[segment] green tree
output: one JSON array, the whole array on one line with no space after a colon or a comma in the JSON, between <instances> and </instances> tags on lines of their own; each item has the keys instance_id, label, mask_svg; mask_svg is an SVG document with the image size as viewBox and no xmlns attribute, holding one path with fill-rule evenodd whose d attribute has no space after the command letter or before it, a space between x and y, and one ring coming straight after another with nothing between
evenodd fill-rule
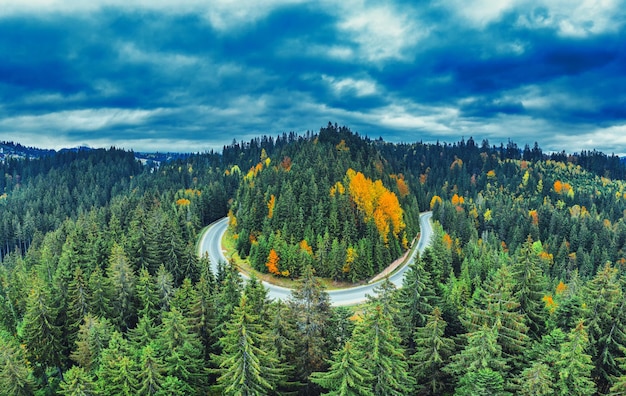
<instances>
[{"instance_id":1,"label":"green tree","mask_svg":"<svg viewBox=\"0 0 626 396\"><path fill-rule=\"evenodd\" d=\"M320 281L315 277L312 267L308 266L304 268L301 282L292 292L290 303L292 312L294 313L297 332L296 337L296 367L301 381L306 382L313 371L322 371L325 367L325 360L328 355L325 338L330 312L330 302L329 297Z\"/></svg>"},{"instance_id":2,"label":"green tree","mask_svg":"<svg viewBox=\"0 0 626 396\"><path fill-rule=\"evenodd\" d=\"M102 351L100 367L97 372L98 381L97 386L99 393L104 394L131 396L137 394L138 387L137 374L136 376L137 365L133 358L127 341L119 332L115 331L112 335L107 348Z\"/></svg>"},{"instance_id":3,"label":"green tree","mask_svg":"<svg viewBox=\"0 0 626 396\"><path fill-rule=\"evenodd\" d=\"M137 395L155 395L162 387L162 380L163 382L162 374L164 370L162 366L163 366L154 349L151 345L146 345L141 351L138 375L139 381Z\"/></svg>"},{"instance_id":4,"label":"green tree","mask_svg":"<svg viewBox=\"0 0 626 396\"><path fill-rule=\"evenodd\" d=\"M519 389L518 394L522 396L550 396L555 394L554 384L555 380L549 366L542 362L535 362L530 366L523 370L519 378Z\"/></svg>"},{"instance_id":5,"label":"green tree","mask_svg":"<svg viewBox=\"0 0 626 396\"><path fill-rule=\"evenodd\" d=\"M568 336L568 340L561 345L559 359L555 364L558 373L557 390L559 395L573 395L577 396L592 395L596 393L596 387L594 383L591 379L591 373L593 368L591 356L585 352L589 349L589 341L588 336L582 321L580 321L576 327L572 329Z\"/></svg>"},{"instance_id":6,"label":"green tree","mask_svg":"<svg viewBox=\"0 0 626 396\"><path fill-rule=\"evenodd\" d=\"M269 342L267 335L263 332L258 318L252 311L252 306L248 304L247 296L243 294L240 303L233 313L231 320L227 322L223 337L219 339L223 349L221 355L212 355L212 360L216 367L219 374L217 381L217 388L225 395L265 395L274 391L283 379L278 361L271 348L260 348L264 346L268 346Z\"/></svg>"},{"instance_id":7,"label":"green tree","mask_svg":"<svg viewBox=\"0 0 626 396\"><path fill-rule=\"evenodd\" d=\"M88 314L79 328L75 343L76 347L74 351L70 354L70 358L86 370L91 371L97 368L100 360L101 352L108 347L111 337L113 331L110 323L106 318L100 319Z\"/></svg>"},{"instance_id":8,"label":"green tree","mask_svg":"<svg viewBox=\"0 0 626 396\"><path fill-rule=\"evenodd\" d=\"M371 389L375 395L402 395L412 391L414 385L414 381L409 372L408 366L401 343L399 333L392 321L391 315L385 315L383 306L379 301L374 301L366 312L362 321L358 323L354 330L353 341L356 348L363 353L364 368L372 375Z\"/></svg>"},{"instance_id":9,"label":"green tree","mask_svg":"<svg viewBox=\"0 0 626 396\"><path fill-rule=\"evenodd\" d=\"M57 315L57 310L53 302L49 289L36 275L32 280L31 289L27 297L26 310L22 325L22 335L27 347L27 357L33 363L41 365L43 369L56 367L60 373L63 359L62 353L61 336L60 328L55 323Z\"/></svg>"},{"instance_id":10,"label":"green tree","mask_svg":"<svg viewBox=\"0 0 626 396\"><path fill-rule=\"evenodd\" d=\"M586 284L583 290L588 309L585 315L588 331L590 346L589 350L595 367L592 377L596 379L598 390L602 393L608 392L613 377L621 372L615 359L623 356L621 351L626 347L626 335L625 331L626 319L626 304L620 281L618 270L607 263L603 268L599 269L597 275Z\"/></svg>"},{"instance_id":11,"label":"green tree","mask_svg":"<svg viewBox=\"0 0 626 396\"><path fill-rule=\"evenodd\" d=\"M414 336L415 352L412 356L411 361L414 368L414 376L422 393L435 395L440 394L445 390L449 382L442 368L447 364L450 356L454 350L454 341L444 336L445 329L447 325L441 316L441 312L438 307L435 307L430 315L426 315L426 323L424 327L417 328Z\"/></svg>"},{"instance_id":12,"label":"green tree","mask_svg":"<svg viewBox=\"0 0 626 396\"><path fill-rule=\"evenodd\" d=\"M64 375L64 379L60 384L60 390L56 393L66 396L94 396L100 394L97 390L94 379L90 373L82 367L78 366L74 366L67 371Z\"/></svg>"},{"instance_id":13,"label":"green tree","mask_svg":"<svg viewBox=\"0 0 626 396\"><path fill-rule=\"evenodd\" d=\"M23 352L14 340L7 334L0 334L0 388L3 394L21 396L33 395L35 387L32 370L25 357Z\"/></svg>"},{"instance_id":14,"label":"green tree","mask_svg":"<svg viewBox=\"0 0 626 396\"><path fill-rule=\"evenodd\" d=\"M323 395L334 396L373 396L374 394L371 389L372 376L365 368L364 360L363 354L353 350L352 342L347 341L342 349L333 352L333 356L329 363L330 367L327 372L313 372L310 377L311 381L319 385L323 388L330 391Z\"/></svg>"},{"instance_id":15,"label":"green tree","mask_svg":"<svg viewBox=\"0 0 626 396\"><path fill-rule=\"evenodd\" d=\"M546 283L539 263L539 259L536 252L534 251L532 238L529 235L514 259L511 270L513 281L513 295L520 304L519 308L521 312L525 314L528 319L529 332L538 340L545 327L545 311L542 299L546 293Z\"/></svg>"},{"instance_id":16,"label":"green tree","mask_svg":"<svg viewBox=\"0 0 626 396\"><path fill-rule=\"evenodd\" d=\"M112 249L109 259L108 276L111 281L113 296L114 318L120 329L125 331L135 326L136 320L136 313L135 302L136 298L135 289L135 275L121 246L115 244Z\"/></svg>"},{"instance_id":17,"label":"green tree","mask_svg":"<svg viewBox=\"0 0 626 396\"><path fill-rule=\"evenodd\" d=\"M467 339L467 344L461 352L451 357L451 362L443 369L447 372L453 375L458 379L459 387L465 389L463 394L471 390L478 392L479 390L473 387L472 383L479 384L478 376L485 377L479 382L483 385L482 394L499 394L502 390L501 386L506 380L505 374L508 370L508 366L506 361L502 356L502 347L497 343L498 335L496 327L488 327L485 323L480 328L466 335ZM495 388L489 388L490 383Z\"/></svg>"},{"instance_id":18,"label":"green tree","mask_svg":"<svg viewBox=\"0 0 626 396\"><path fill-rule=\"evenodd\" d=\"M418 327L423 327L426 323L427 316L432 312L434 299L434 294L431 280L429 275L424 268L424 264L418 254L409 266L403 279L403 286L398 292L399 311L401 319L399 328L403 339L407 342L409 351L414 351L415 347L414 340L414 333Z\"/></svg>"}]
</instances>

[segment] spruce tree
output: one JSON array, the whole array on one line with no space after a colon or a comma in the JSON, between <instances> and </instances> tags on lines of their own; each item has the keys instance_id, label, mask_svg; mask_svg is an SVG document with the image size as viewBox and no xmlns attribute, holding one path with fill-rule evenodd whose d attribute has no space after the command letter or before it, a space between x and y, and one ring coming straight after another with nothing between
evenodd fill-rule
<instances>
[{"instance_id":1,"label":"spruce tree","mask_svg":"<svg viewBox=\"0 0 626 396\"><path fill-rule=\"evenodd\" d=\"M434 291L430 277L424 268L424 264L418 254L409 266L403 278L403 286L398 292L399 311L402 320L399 327L403 340L407 341L409 352L414 351L414 334L416 329L425 325L427 316L432 312L434 299Z\"/></svg>"},{"instance_id":2,"label":"spruce tree","mask_svg":"<svg viewBox=\"0 0 626 396\"><path fill-rule=\"evenodd\" d=\"M231 319L226 324L223 337L219 339L223 349L221 355L212 355L212 360L219 374L216 387L225 395L266 395L272 393L282 381L283 377L278 361L269 345L270 341L263 331L258 318L252 311L252 306L248 304L247 296L243 294L239 306L235 308Z\"/></svg>"},{"instance_id":3,"label":"spruce tree","mask_svg":"<svg viewBox=\"0 0 626 396\"><path fill-rule=\"evenodd\" d=\"M82 367L78 366L74 366L65 373L63 380L60 384L60 388L57 394L65 396L94 396L102 393L97 392L95 381L90 373Z\"/></svg>"},{"instance_id":4,"label":"spruce tree","mask_svg":"<svg viewBox=\"0 0 626 396\"><path fill-rule=\"evenodd\" d=\"M140 362L138 370L138 375L139 381L137 393L139 395L156 395L162 387L162 383L163 379L162 375L164 371L162 362L157 355L155 349L150 345L146 345L141 351L140 358Z\"/></svg>"},{"instance_id":5,"label":"spruce tree","mask_svg":"<svg viewBox=\"0 0 626 396\"><path fill-rule=\"evenodd\" d=\"M561 345L559 356L559 360L556 361L555 366L558 371L558 379L556 386L558 394L564 396L568 395L581 396L592 395L596 393L596 387L590 376L593 368L591 356L586 352L589 348L589 341L588 336L582 321L580 321L576 327L571 330L568 336L568 340Z\"/></svg>"},{"instance_id":6,"label":"spruce tree","mask_svg":"<svg viewBox=\"0 0 626 396\"><path fill-rule=\"evenodd\" d=\"M467 344L461 352L451 357L451 362L443 369L447 372L453 375L457 378L459 384L459 388L464 387L472 386L472 381L477 383L479 372L483 379L483 385L487 385L490 383L496 387L492 390L497 393L501 391L499 377L506 383L507 379L505 375L509 368L506 361L502 356L502 347L497 343L498 337L497 327L489 327L485 324L478 329L467 334ZM488 392L490 389L485 388L483 391Z\"/></svg>"},{"instance_id":7,"label":"spruce tree","mask_svg":"<svg viewBox=\"0 0 626 396\"><path fill-rule=\"evenodd\" d=\"M49 289L39 278L35 276L29 293L26 299L26 310L23 321L22 328L22 335L26 345L28 358L31 362L41 364L43 370L56 367L60 372L63 359L61 341L61 333L60 329L56 324L57 310L53 302Z\"/></svg>"},{"instance_id":8,"label":"spruce tree","mask_svg":"<svg viewBox=\"0 0 626 396\"><path fill-rule=\"evenodd\" d=\"M133 359L128 343L119 332L115 331L112 335L107 348L101 352L101 362L97 374L98 379L97 384L97 388L100 393L105 394L128 396L137 395L138 385L136 372L137 368L136 363Z\"/></svg>"},{"instance_id":9,"label":"spruce tree","mask_svg":"<svg viewBox=\"0 0 626 396\"><path fill-rule=\"evenodd\" d=\"M589 351L592 357L594 365L593 377L598 385L598 390L602 393L608 392L613 377L621 372L615 359L623 356L621 350L626 347L626 335L625 331L626 319L626 299L622 290L618 270L608 263L600 269L594 278L588 282L583 289L587 304L586 320L590 345Z\"/></svg>"},{"instance_id":10,"label":"spruce tree","mask_svg":"<svg viewBox=\"0 0 626 396\"><path fill-rule=\"evenodd\" d=\"M109 259L108 274L111 283L113 294L112 302L114 309L114 319L121 330L125 331L135 326L136 320L136 306L135 275L121 246L115 244L112 249Z\"/></svg>"},{"instance_id":11,"label":"spruce tree","mask_svg":"<svg viewBox=\"0 0 626 396\"><path fill-rule=\"evenodd\" d=\"M322 371L325 367L328 354L325 339L330 313L330 300L321 283L314 275L313 268L309 266L304 268L301 283L293 290L290 303L292 312L294 313L297 332L296 337L296 367L301 381L306 383L311 373L315 371Z\"/></svg>"},{"instance_id":12,"label":"spruce tree","mask_svg":"<svg viewBox=\"0 0 626 396\"><path fill-rule=\"evenodd\" d=\"M14 340L7 334L2 333L0 336L0 392L7 395L26 396L33 395L35 386L32 370L22 351Z\"/></svg>"},{"instance_id":13,"label":"spruce tree","mask_svg":"<svg viewBox=\"0 0 626 396\"><path fill-rule=\"evenodd\" d=\"M371 388L375 395L403 395L413 390L414 381L410 374L398 330L394 325L390 316L385 314L383 305L377 301L373 301L364 316L362 321L355 327L353 338L354 346L363 353L364 368L372 375Z\"/></svg>"},{"instance_id":14,"label":"spruce tree","mask_svg":"<svg viewBox=\"0 0 626 396\"><path fill-rule=\"evenodd\" d=\"M322 395L330 396L373 396L374 394L371 389L372 376L365 368L364 355L354 350L351 342L347 341L342 349L333 352L333 357L329 362L330 368L325 372L313 372L310 377L311 381L330 391Z\"/></svg>"},{"instance_id":15,"label":"spruce tree","mask_svg":"<svg viewBox=\"0 0 626 396\"><path fill-rule=\"evenodd\" d=\"M545 294L546 284L537 254L533 249L533 243L532 239L529 235L526 241L522 246L517 255L515 256L511 270L513 279L513 295L520 304L519 308L521 312L525 314L528 319L529 332L533 335L535 339L539 338L545 327L545 311L542 299Z\"/></svg>"},{"instance_id":16,"label":"spruce tree","mask_svg":"<svg viewBox=\"0 0 626 396\"><path fill-rule=\"evenodd\" d=\"M454 350L454 340L444 337L445 329L447 324L441 317L441 312L438 307L435 307L430 315L426 315L426 323L424 327L417 328L414 337L415 353L411 356L411 363L413 367L414 376L422 394L430 394L435 395L443 393L449 382L445 374L442 369L448 362L450 356Z\"/></svg>"},{"instance_id":17,"label":"spruce tree","mask_svg":"<svg viewBox=\"0 0 626 396\"><path fill-rule=\"evenodd\" d=\"M518 394L522 396L550 396L555 394L554 383L556 379L554 377L549 366L542 362L536 361L529 367L523 370L519 378L519 387Z\"/></svg>"}]
</instances>

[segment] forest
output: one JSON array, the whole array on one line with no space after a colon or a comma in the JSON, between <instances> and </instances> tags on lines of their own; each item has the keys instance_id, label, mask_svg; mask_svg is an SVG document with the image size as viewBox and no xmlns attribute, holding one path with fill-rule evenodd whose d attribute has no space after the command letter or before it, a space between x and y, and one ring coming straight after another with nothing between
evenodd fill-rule
<instances>
[{"instance_id":1,"label":"forest","mask_svg":"<svg viewBox=\"0 0 626 396\"><path fill-rule=\"evenodd\" d=\"M465 139L455 143L387 143L330 123L316 132L261 137L224 146L222 151L191 154L157 164L141 165L134 153L116 148L60 152L35 159L6 159L0 166L0 394L14 395L626 395L626 165L616 156L593 151L545 154L537 144L520 148L513 141L497 146ZM410 264L401 288L384 281L366 303L353 307L332 307L324 285L326 280L362 284L410 248L419 231L419 212L432 211L435 233L428 248ZM214 263L198 252L197 240L205 226L227 215L235 254L255 269L249 281L242 281L235 261ZM255 273L288 279L296 285L288 301L271 300Z\"/></svg>"}]
</instances>

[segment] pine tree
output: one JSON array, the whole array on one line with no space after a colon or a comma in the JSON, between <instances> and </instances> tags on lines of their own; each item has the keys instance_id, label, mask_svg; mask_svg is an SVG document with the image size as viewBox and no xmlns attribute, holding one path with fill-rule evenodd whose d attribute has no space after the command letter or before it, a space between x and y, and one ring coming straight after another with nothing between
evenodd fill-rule
<instances>
[{"instance_id":1,"label":"pine tree","mask_svg":"<svg viewBox=\"0 0 626 396\"><path fill-rule=\"evenodd\" d=\"M623 356L621 350L626 347L626 303L620 282L618 270L607 263L603 268L599 269L597 275L582 288L587 302L586 323L588 323L588 331L590 346L589 350L595 367L593 373L600 392L604 393L608 392L613 376L618 375L620 371L615 359Z\"/></svg>"},{"instance_id":2,"label":"pine tree","mask_svg":"<svg viewBox=\"0 0 626 396\"><path fill-rule=\"evenodd\" d=\"M163 366L154 349L151 345L146 345L141 351L138 375L139 381L137 394L142 395L155 395L162 387L162 380L163 382L162 374L164 370L162 366Z\"/></svg>"},{"instance_id":3,"label":"pine tree","mask_svg":"<svg viewBox=\"0 0 626 396\"><path fill-rule=\"evenodd\" d=\"M35 388L32 370L22 351L11 338L8 334L0 334L0 389L2 393L8 395L23 396L32 395Z\"/></svg>"},{"instance_id":4,"label":"pine tree","mask_svg":"<svg viewBox=\"0 0 626 396\"><path fill-rule=\"evenodd\" d=\"M157 319L160 307L159 298L155 280L153 278L145 268L141 268L138 277L136 287L136 294L138 299L139 307L137 314L139 317L146 316L153 320Z\"/></svg>"},{"instance_id":5,"label":"pine tree","mask_svg":"<svg viewBox=\"0 0 626 396\"><path fill-rule=\"evenodd\" d=\"M100 267L95 267L89 277L89 291L88 296L90 297L89 302L89 310L93 316L101 318L108 318L111 311L111 298L112 290L109 278L105 277Z\"/></svg>"},{"instance_id":6,"label":"pine tree","mask_svg":"<svg viewBox=\"0 0 626 396\"><path fill-rule=\"evenodd\" d=\"M541 269L539 265L539 259L533 248L533 243L532 239L529 235L527 239L513 261L511 270L513 279L513 294L520 305L519 310L525 314L528 319L529 331L533 334L535 339L539 338L545 327L545 311L542 299L545 294L546 283Z\"/></svg>"},{"instance_id":7,"label":"pine tree","mask_svg":"<svg viewBox=\"0 0 626 396\"><path fill-rule=\"evenodd\" d=\"M468 319L463 322L470 331L475 331L482 326L493 327L497 330L497 341L501 348L504 357L516 363L524 350L527 340L527 334L528 328L525 324L525 316L519 312L519 304L512 294L513 280L507 267L503 266L497 270L489 281L485 283L484 288L474 295L473 305L467 312Z\"/></svg>"},{"instance_id":8,"label":"pine tree","mask_svg":"<svg viewBox=\"0 0 626 396\"><path fill-rule=\"evenodd\" d=\"M434 299L434 293L429 274L425 271L423 262L418 254L406 271L403 280L403 285L398 294L399 310L401 318L399 329L401 330L402 339L406 341L408 345L409 352L414 351L414 337L415 329L425 325L427 316L432 312Z\"/></svg>"},{"instance_id":9,"label":"pine tree","mask_svg":"<svg viewBox=\"0 0 626 396\"><path fill-rule=\"evenodd\" d=\"M26 306L26 310L23 321L22 335L27 347L27 356L30 361L36 364L40 364L42 368L55 367L60 371L62 363L61 333L59 328L55 324L57 313L49 289L39 278L35 276L32 282L31 289L27 297Z\"/></svg>"},{"instance_id":10,"label":"pine tree","mask_svg":"<svg viewBox=\"0 0 626 396\"><path fill-rule=\"evenodd\" d=\"M74 366L67 371L64 375L63 381L60 384L60 389L57 394L67 396L94 396L98 394L94 380L91 374L82 367L78 366Z\"/></svg>"},{"instance_id":11,"label":"pine tree","mask_svg":"<svg viewBox=\"0 0 626 396\"><path fill-rule=\"evenodd\" d=\"M278 366L278 361L274 355L272 349L260 349L269 342L267 335L262 332L258 317L252 311L252 306L248 304L247 296L243 294L240 303L233 313L232 317L225 326L224 335L220 340L223 349L221 355L213 355L212 359L220 376L217 380L217 388L225 395L267 395L277 388L278 384L282 381L282 374Z\"/></svg>"},{"instance_id":12,"label":"pine tree","mask_svg":"<svg viewBox=\"0 0 626 396\"><path fill-rule=\"evenodd\" d=\"M416 329L414 342L416 352L412 355L411 362L414 367L415 378L423 394L441 394L449 382L446 377L442 369L448 362L450 356L454 349L454 341L444 336L445 329L447 324L441 317L441 312L438 307L435 307L430 315L426 315L426 323L424 327L420 327Z\"/></svg>"},{"instance_id":13,"label":"pine tree","mask_svg":"<svg viewBox=\"0 0 626 396\"><path fill-rule=\"evenodd\" d=\"M329 392L322 394L330 396L373 396L371 386L372 376L364 367L363 355L354 350L351 342L347 341L342 349L333 352L333 356L329 363L330 367L327 372L315 372L311 374L310 380L325 389L329 390Z\"/></svg>"},{"instance_id":14,"label":"pine tree","mask_svg":"<svg viewBox=\"0 0 626 396\"><path fill-rule=\"evenodd\" d=\"M523 370L519 378L519 389L518 394L522 396L550 396L555 394L554 386L555 380L554 376L553 376L549 366L542 362L534 362L531 366Z\"/></svg>"},{"instance_id":15,"label":"pine tree","mask_svg":"<svg viewBox=\"0 0 626 396\"><path fill-rule=\"evenodd\" d=\"M164 313L161 326L157 338L158 344L164 357L166 374L172 376L179 378L184 385L188 394L198 394L203 389L205 381L205 377L204 373L205 369L202 357L202 346L197 335L192 331L186 318L173 306L169 312Z\"/></svg>"},{"instance_id":16,"label":"pine tree","mask_svg":"<svg viewBox=\"0 0 626 396\"><path fill-rule=\"evenodd\" d=\"M471 386L472 382L477 380L476 376L482 369L481 376L485 377L484 385L486 385L486 380L491 378L491 382L495 387L494 392L500 392L500 385L497 376L506 381L505 373L507 372L508 368L506 361L502 356L502 347L497 343L498 335L496 327L488 327L485 323L483 326L477 330L467 334L467 344L461 352L451 357L451 362L443 369L447 372L455 376L458 380L460 386ZM491 391L485 387L484 392Z\"/></svg>"},{"instance_id":17,"label":"pine tree","mask_svg":"<svg viewBox=\"0 0 626 396\"><path fill-rule=\"evenodd\" d=\"M304 269L300 285L292 291L291 302L291 309L295 316L296 328L298 332L296 336L296 369L302 382L306 382L313 371L322 371L325 367L325 363L328 353L325 343L325 338L330 312L330 303L328 294L324 291L323 286L314 275L313 269L309 266Z\"/></svg>"},{"instance_id":18,"label":"pine tree","mask_svg":"<svg viewBox=\"0 0 626 396\"><path fill-rule=\"evenodd\" d=\"M589 341L588 336L582 321L580 321L576 327L572 329L568 336L568 340L561 345L559 356L559 360L554 364L558 372L558 380L556 385L558 390L558 394L563 396L567 395L582 396L595 394L596 390L595 384L591 379L591 374L593 367L591 363L591 356L585 352L589 349Z\"/></svg>"},{"instance_id":19,"label":"pine tree","mask_svg":"<svg viewBox=\"0 0 626 396\"><path fill-rule=\"evenodd\" d=\"M102 394L106 394L126 396L137 395L138 385L136 371L136 362L133 360L128 343L119 332L115 331L112 335L107 348L102 351L100 367L97 372L97 389Z\"/></svg>"},{"instance_id":20,"label":"pine tree","mask_svg":"<svg viewBox=\"0 0 626 396\"><path fill-rule=\"evenodd\" d=\"M412 390L414 385L414 380L410 375L398 331L394 325L390 316L385 315L383 305L375 300L365 314L362 321L354 328L353 341L356 348L363 353L364 368L372 375L371 389L375 395L403 395Z\"/></svg>"},{"instance_id":21,"label":"pine tree","mask_svg":"<svg viewBox=\"0 0 626 396\"><path fill-rule=\"evenodd\" d=\"M88 314L79 328L76 341L75 340L76 349L70 354L70 358L86 370L91 371L97 367L100 360L101 352L108 347L113 330L111 325L107 319L99 319Z\"/></svg>"},{"instance_id":22,"label":"pine tree","mask_svg":"<svg viewBox=\"0 0 626 396\"><path fill-rule=\"evenodd\" d=\"M114 318L120 329L125 331L135 326L136 318L135 302L136 298L135 291L135 275L121 246L117 245L113 246L109 260L108 275L111 282L113 293L113 297L112 301L114 309Z\"/></svg>"}]
</instances>

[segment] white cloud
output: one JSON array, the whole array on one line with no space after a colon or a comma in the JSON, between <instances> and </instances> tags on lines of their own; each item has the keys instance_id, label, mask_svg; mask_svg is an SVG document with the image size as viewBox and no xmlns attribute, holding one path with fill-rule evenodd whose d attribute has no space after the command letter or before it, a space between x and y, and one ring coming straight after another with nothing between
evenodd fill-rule
<instances>
[{"instance_id":1,"label":"white cloud","mask_svg":"<svg viewBox=\"0 0 626 396\"><path fill-rule=\"evenodd\" d=\"M361 1L343 2L341 10L337 13L342 17L337 27L349 36L352 41L358 45L358 55L365 60L375 62L390 60L400 60L411 59L407 52L410 48L416 45L430 33L427 28L418 24L418 19L409 9L399 10L388 4L372 6L366 6Z\"/></svg>"},{"instance_id":2,"label":"white cloud","mask_svg":"<svg viewBox=\"0 0 626 396\"><path fill-rule=\"evenodd\" d=\"M367 96L375 94L379 91L376 83L370 79L363 79L345 78L341 79L326 75L322 75L322 80L329 84L335 92L336 95L342 95L351 94L358 97Z\"/></svg>"},{"instance_id":3,"label":"white cloud","mask_svg":"<svg viewBox=\"0 0 626 396\"><path fill-rule=\"evenodd\" d=\"M95 131L122 125L142 125L148 122L149 118L160 115L164 115L168 111L163 109L147 110L132 110L124 109L109 108L105 109L96 109L70 110L44 114L40 115L31 115L7 117L0 120L0 130L27 131L73 131L71 130Z\"/></svg>"}]
</instances>

